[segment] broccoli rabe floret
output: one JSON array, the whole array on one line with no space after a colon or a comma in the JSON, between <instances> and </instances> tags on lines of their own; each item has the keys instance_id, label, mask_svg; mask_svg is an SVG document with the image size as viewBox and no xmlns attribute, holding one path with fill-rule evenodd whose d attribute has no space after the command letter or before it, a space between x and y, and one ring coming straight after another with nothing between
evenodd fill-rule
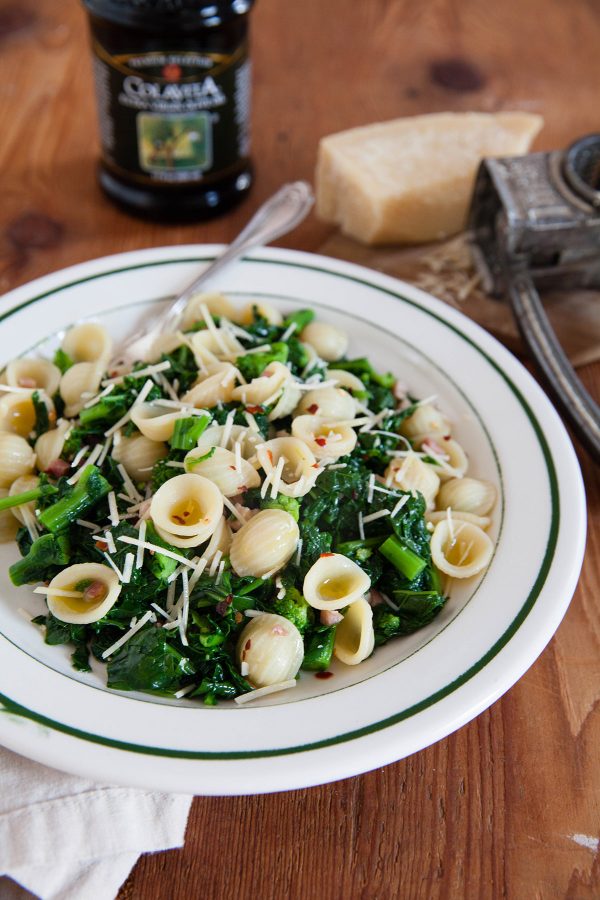
<instances>
[{"instance_id":1,"label":"broccoli rabe floret","mask_svg":"<svg viewBox=\"0 0 600 900\"><path fill-rule=\"evenodd\" d=\"M79 518L87 509L95 504L110 492L112 486L101 474L98 468L93 465L87 465L73 489L58 501L47 508L40 514L39 519L40 524L51 532L57 532L62 530Z\"/></svg>"},{"instance_id":2,"label":"broccoli rabe floret","mask_svg":"<svg viewBox=\"0 0 600 900\"><path fill-rule=\"evenodd\" d=\"M273 603L273 612L286 618L292 622L298 629L302 635L312 620L312 610L301 593L295 587L287 587L284 598L279 599L275 599Z\"/></svg>"},{"instance_id":3,"label":"broccoli rabe floret","mask_svg":"<svg viewBox=\"0 0 600 900\"><path fill-rule=\"evenodd\" d=\"M17 586L46 580L50 574L55 574L51 570L56 566L64 566L69 562L70 550L68 536L64 534L60 535L46 534L38 538L33 542L27 555L9 567L9 575L13 584Z\"/></svg>"},{"instance_id":4,"label":"broccoli rabe floret","mask_svg":"<svg viewBox=\"0 0 600 900\"><path fill-rule=\"evenodd\" d=\"M153 465L151 480L152 490L154 494L165 482L179 474L181 474L181 470L175 467L168 465L169 459L160 459Z\"/></svg>"},{"instance_id":5,"label":"broccoli rabe floret","mask_svg":"<svg viewBox=\"0 0 600 900\"><path fill-rule=\"evenodd\" d=\"M262 352L252 353L237 357L236 362L237 367L246 380L250 380L259 377L267 366L271 363L277 361L283 363L287 362L288 356L288 348L287 344L280 342L275 342L271 344L270 349Z\"/></svg>"},{"instance_id":6,"label":"broccoli rabe floret","mask_svg":"<svg viewBox=\"0 0 600 900\"><path fill-rule=\"evenodd\" d=\"M275 499L266 498L261 500L260 505L261 509L281 509L289 513L297 523L299 519L300 507L300 502L298 499L280 494Z\"/></svg>"}]
</instances>

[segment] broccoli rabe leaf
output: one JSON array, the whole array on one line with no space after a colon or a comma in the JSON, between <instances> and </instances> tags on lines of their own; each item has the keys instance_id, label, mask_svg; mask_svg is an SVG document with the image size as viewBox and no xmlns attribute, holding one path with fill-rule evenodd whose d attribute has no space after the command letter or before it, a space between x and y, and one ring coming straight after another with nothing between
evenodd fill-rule
<instances>
[{"instance_id":1,"label":"broccoli rabe leaf","mask_svg":"<svg viewBox=\"0 0 600 900\"><path fill-rule=\"evenodd\" d=\"M177 650L168 640L167 632L152 625L143 628L131 637L124 646L109 657L107 664L107 687L119 690L135 690L151 692L172 693L178 689L184 677L194 673L194 667L189 658Z\"/></svg>"}]
</instances>

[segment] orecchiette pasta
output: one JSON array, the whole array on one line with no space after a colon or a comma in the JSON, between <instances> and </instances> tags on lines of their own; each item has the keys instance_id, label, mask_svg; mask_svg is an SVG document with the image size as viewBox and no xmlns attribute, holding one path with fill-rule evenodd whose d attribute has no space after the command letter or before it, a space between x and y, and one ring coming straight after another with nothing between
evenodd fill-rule
<instances>
[{"instance_id":1,"label":"orecchiette pasta","mask_svg":"<svg viewBox=\"0 0 600 900\"><path fill-rule=\"evenodd\" d=\"M32 449L25 439L19 435L8 433L0 433L0 488L8 488L16 478L32 472L35 464L35 455Z\"/></svg>"},{"instance_id":2,"label":"orecchiette pasta","mask_svg":"<svg viewBox=\"0 0 600 900\"><path fill-rule=\"evenodd\" d=\"M290 514L280 509L266 509L260 511L234 534L230 551L230 559L233 568L238 575L251 575L255 577L262 577L279 571L289 560L295 551L299 537L298 525Z\"/></svg>"},{"instance_id":3,"label":"orecchiette pasta","mask_svg":"<svg viewBox=\"0 0 600 900\"><path fill-rule=\"evenodd\" d=\"M431 511L426 514L426 519L435 526L440 522L445 520L450 516L453 521L462 522L467 522L475 525L485 531L491 524L491 519L486 516L480 516L458 510L454 510L449 508L446 510Z\"/></svg>"},{"instance_id":4,"label":"orecchiette pasta","mask_svg":"<svg viewBox=\"0 0 600 900\"><path fill-rule=\"evenodd\" d=\"M460 444L449 436L444 436L439 443L432 438L425 438L421 443L421 450L433 458L436 462L434 470L442 482L452 478L462 478L467 470L468 466L467 456Z\"/></svg>"},{"instance_id":5,"label":"orecchiette pasta","mask_svg":"<svg viewBox=\"0 0 600 900\"><path fill-rule=\"evenodd\" d=\"M321 610L339 610L355 602L369 590L371 582L369 577L354 561L339 553L327 553L321 555L308 571L304 579L303 588L303 595L311 607Z\"/></svg>"},{"instance_id":6,"label":"orecchiette pasta","mask_svg":"<svg viewBox=\"0 0 600 900\"><path fill-rule=\"evenodd\" d=\"M19 526L16 518L10 509L0 511L0 543L7 543L14 540ZM0 500L8 496L8 490L5 488L0 488Z\"/></svg>"},{"instance_id":7,"label":"orecchiette pasta","mask_svg":"<svg viewBox=\"0 0 600 900\"><path fill-rule=\"evenodd\" d=\"M203 321L203 313L201 307L204 305L210 314L221 317L224 316L228 319L234 320L236 316L236 309L226 297L219 293L211 293L207 292L195 295L189 300L183 315L181 324L182 330L187 330L197 323Z\"/></svg>"},{"instance_id":8,"label":"orecchiette pasta","mask_svg":"<svg viewBox=\"0 0 600 900\"><path fill-rule=\"evenodd\" d=\"M11 486L9 492L9 496L13 496L33 490L38 486L40 480L38 476L34 475L24 475L16 479ZM10 508L10 510L19 523L26 525L35 520L35 512L36 500Z\"/></svg>"},{"instance_id":9,"label":"orecchiette pasta","mask_svg":"<svg viewBox=\"0 0 600 900\"><path fill-rule=\"evenodd\" d=\"M338 387L352 391L365 392L365 384L357 376L350 372L340 369L331 368L326 370L325 376L327 380L336 380Z\"/></svg>"},{"instance_id":10,"label":"orecchiette pasta","mask_svg":"<svg viewBox=\"0 0 600 900\"><path fill-rule=\"evenodd\" d=\"M373 610L365 598L360 598L349 607L342 621L336 628L334 651L335 656L343 663L347 665L356 665L362 662L373 652L375 640L373 624Z\"/></svg>"},{"instance_id":11,"label":"orecchiette pasta","mask_svg":"<svg viewBox=\"0 0 600 900\"><path fill-rule=\"evenodd\" d=\"M323 389L306 392L297 407L297 415L308 414L325 418L329 421L352 420L356 412L356 403L352 396L345 390L333 387L323 388Z\"/></svg>"},{"instance_id":12,"label":"orecchiette pasta","mask_svg":"<svg viewBox=\"0 0 600 900\"><path fill-rule=\"evenodd\" d=\"M400 431L404 436L416 441L421 440L428 436L436 438L445 436L450 434L450 421L431 403L421 403L415 410L413 414L404 419L400 427Z\"/></svg>"},{"instance_id":13,"label":"orecchiette pasta","mask_svg":"<svg viewBox=\"0 0 600 900\"><path fill-rule=\"evenodd\" d=\"M313 347L320 358L327 361L335 361L341 359L344 355L348 346L348 336L333 326L325 323L315 322L310 322L303 330L300 336L302 341L309 344Z\"/></svg>"},{"instance_id":14,"label":"orecchiette pasta","mask_svg":"<svg viewBox=\"0 0 600 900\"><path fill-rule=\"evenodd\" d=\"M61 376L60 370L48 360L32 358L24 358L11 361L6 368L6 383L10 386L42 390L51 398L58 389Z\"/></svg>"},{"instance_id":15,"label":"orecchiette pasta","mask_svg":"<svg viewBox=\"0 0 600 900\"><path fill-rule=\"evenodd\" d=\"M259 688L274 684L279 684L294 678L298 672L304 656L304 647L301 635L293 623L280 615L266 613L256 617L244 628L238 640L236 653L239 666L246 669L246 676L252 684Z\"/></svg>"},{"instance_id":16,"label":"orecchiette pasta","mask_svg":"<svg viewBox=\"0 0 600 900\"><path fill-rule=\"evenodd\" d=\"M222 327L209 330L207 329L196 332L189 337L189 343L192 348L201 352L202 348L218 358L223 357L225 358L236 357L243 352L243 347L231 332L227 329Z\"/></svg>"},{"instance_id":17,"label":"orecchiette pasta","mask_svg":"<svg viewBox=\"0 0 600 900\"><path fill-rule=\"evenodd\" d=\"M238 317L238 321L243 324L251 324L254 320L255 310L261 317L265 318L270 325L281 325L283 321L283 316L275 307L263 301L253 301L245 306Z\"/></svg>"},{"instance_id":18,"label":"orecchiette pasta","mask_svg":"<svg viewBox=\"0 0 600 900\"><path fill-rule=\"evenodd\" d=\"M87 362L92 363L99 363L105 366L109 359L112 347L112 340L104 327L96 323L89 322L74 326L66 334L62 343L62 348L67 355L77 363Z\"/></svg>"},{"instance_id":19,"label":"orecchiette pasta","mask_svg":"<svg viewBox=\"0 0 600 900\"><path fill-rule=\"evenodd\" d=\"M114 446L112 455L114 460L122 463L130 477L136 481L145 482L150 480L152 473L152 468L157 461L167 455L168 449L164 443L152 440L143 434L139 434L128 438L124 437Z\"/></svg>"},{"instance_id":20,"label":"orecchiette pasta","mask_svg":"<svg viewBox=\"0 0 600 900\"><path fill-rule=\"evenodd\" d=\"M201 455L206 454L213 447L223 446L227 449L235 450L235 445L239 442L241 455L245 459L255 454L257 444L262 443L262 435L242 426L233 425L230 430L225 426L211 425L200 436L197 443L197 448ZM229 432L228 437L225 431Z\"/></svg>"},{"instance_id":21,"label":"orecchiette pasta","mask_svg":"<svg viewBox=\"0 0 600 900\"><path fill-rule=\"evenodd\" d=\"M54 429L49 430L38 437L35 444L36 464L39 471L47 471L48 467L55 461L59 459L63 450L66 435L70 427L69 423L65 420L61 420Z\"/></svg>"},{"instance_id":22,"label":"orecchiette pasta","mask_svg":"<svg viewBox=\"0 0 600 900\"><path fill-rule=\"evenodd\" d=\"M229 402L233 396L237 371L233 365L227 363L222 369L198 381L182 398L182 402L198 408L209 409L215 406L220 402Z\"/></svg>"},{"instance_id":23,"label":"orecchiette pasta","mask_svg":"<svg viewBox=\"0 0 600 900\"><path fill-rule=\"evenodd\" d=\"M61 621L74 624L90 624L103 618L115 604L121 591L121 585L115 572L106 565L94 563L74 564L63 570L51 580L48 588L47 601L50 612Z\"/></svg>"},{"instance_id":24,"label":"orecchiette pasta","mask_svg":"<svg viewBox=\"0 0 600 900\"><path fill-rule=\"evenodd\" d=\"M487 534L479 527L466 521L453 523L446 518L436 525L431 538L431 548L432 560L438 569L448 575L455 578L467 578L479 573L489 564L493 554L493 543Z\"/></svg>"},{"instance_id":25,"label":"orecchiette pasta","mask_svg":"<svg viewBox=\"0 0 600 900\"><path fill-rule=\"evenodd\" d=\"M168 354L182 345L187 343L186 337L180 332L168 333L158 335L154 341L149 352L146 354L146 361L151 362L155 362L159 360L163 354Z\"/></svg>"},{"instance_id":26,"label":"orecchiette pasta","mask_svg":"<svg viewBox=\"0 0 600 900\"><path fill-rule=\"evenodd\" d=\"M408 492L417 491L422 494L428 507L432 505L440 486L440 480L433 467L423 462L419 457L412 453L408 453L405 457L394 459L387 468L385 474L386 484Z\"/></svg>"},{"instance_id":27,"label":"orecchiette pasta","mask_svg":"<svg viewBox=\"0 0 600 900\"><path fill-rule=\"evenodd\" d=\"M282 392L277 402L271 411L268 416L269 421L274 421L292 414L301 398L301 392L290 379L284 385Z\"/></svg>"},{"instance_id":28,"label":"orecchiette pasta","mask_svg":"<svg viewBox=\"0 0 600 900\"><path fill-rule=\"evenodd\" d=\"M23 393L8 393L0 396L0 431L9 432L26 437L32 432L35 424L36 416L31 394Z\"/></svg>"},{"instance_id":29,"label":"orecchiette pasta","mask_svg":"<svg viewBox=\"0 0 600 900\"><path fill-rule=\"evenodd\" d=\"M133 407L131 411L131 420L145 437L156 442L168 441L172 437L176 422L187 415L184 410L172 411L165 407L151 403L142 403Z\"/></svg>"},{"instance_id":30,"label":"orecchiette pasta","mask_svg":"<svg viewBox=\"0 0 600 900\"><path fill-rule=\"evenodd\" d=\"M309 415L301 415L294 418L292 425L292 432L293 436L305 442L317 459L329 459L334 460L351 453L356 445L357 439L356 433L350 426L330 421L319 416Z\"/></svg>"},{"instance_id":31,"label":"orecchiette pasta","mask_svg":"<svg viewBox=\"0 0 600 900\"><path fill-rule=\"evenodd\" d=\"M102 374L102 365L95 362L79 362L69 368L61 378L60 387L60 393L65 405L65 416L74 417L79 413L85 404L87 399L93 396L98 390Z\"/></svg>"},{"instance_id":32,"label":"orecchiette pasta","mask_svg":"<svg viewBox=\"0 0 600 900\"><path fill-rule=\"evenodd\" d=\"M275 472L279 472L279 480L276 486L279 493L293 497L305 496L312 488L319 473L314 455L305 442L293 437L280 437L259 445L257 449L258 462L271 482L275 479Z\"/></svg>"},{"instance_id":33,"label":"orecchiette pasta","mask_svg":"<svg viewBox=\"0 0 600 900\"><path fill-rule=\"evenodd\" d=\"M479 516L486 516L495 504L496 498L496 491L493 485L489 482L467 477L459 479L452 479L443 484L437 498L437 508L444 509L450 507L454 510L472 513Z\"/></svg>"},{"instance_id":34,"label":"orecchiette pasta","mask_svg":"<svg viewBox=\"0 0 600 900\"><path fill-rule=\"evenodd\" d=\"M168 535L167 540L176 546L196 546L208 539L216 529L223 513L223 499L219 488L203 476L187 473L175 477L164 483L153 496L150 508L150 515L161 536Z\"/></svg>"},{"instance_id":35,"label":"orecchiette pasta","mask_svg":"<svg viewBox=\"0 0 600 900\"><path fill-rule=\"evenodd\" d=\"M232 451L219 447L212 447L212 455L203 459L204 453L196 448L188 453L185 459L185 466L187 471L203 476L216 484L224 496L229 497L239 494L243 489L256 487L260 485L260 478L254 468L242 457L238 459Z\"/></svg>"},{"instance_id":36,"label":"orecchiette pasta","mask_svg":"<svg viewBox=\"0 0 600 900\"><path fill-rule=\"evenodd\" d=\"M231 545L232 537L231 529L223 515L219 521L218 525L213 533L207 546L202 553L202 558L207 560L210 563L218 551L225 556L229 551Z\"/></svg>"},{"instance_id":37,"label":"orecchiette pasta","mask_svg":"<svg viewBox=\"0 0 600 900\"><path fill-rule=\"evenodd\" d=\"M252 380L249 384L236 387L232 392L233 399L238 400L245 404L261 406L270 404L276 400L286 384L291 378L290 370L280 362L271 362L260 376Z\"/></svg>"}]
</instances>

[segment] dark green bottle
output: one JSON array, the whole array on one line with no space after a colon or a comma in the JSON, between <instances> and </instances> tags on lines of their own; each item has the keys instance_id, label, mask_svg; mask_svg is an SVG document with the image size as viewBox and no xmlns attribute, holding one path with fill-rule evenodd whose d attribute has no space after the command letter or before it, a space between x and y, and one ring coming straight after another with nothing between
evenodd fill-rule
<instances>
[{"instance_id":1,"label":"dark green bottle","mask_svg":"<svg viewBox=\"0 0 600 900\"><path fill-rule=\"evenodd\" d=\"M109 197L129 212L157 219L198 220L220 214L241 200L249 191L252 181L249 139L250 97L250 63L248 55L248 19L253 0L132 0L82 0L89 14L102 152L99 168L99 182Z\"/></svg>"}]
</instances>

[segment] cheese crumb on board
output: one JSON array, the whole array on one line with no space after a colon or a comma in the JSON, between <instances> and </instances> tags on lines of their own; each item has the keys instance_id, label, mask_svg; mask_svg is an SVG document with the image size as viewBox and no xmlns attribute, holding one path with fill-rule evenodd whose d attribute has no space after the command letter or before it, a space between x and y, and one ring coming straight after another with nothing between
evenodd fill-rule
<instances>
[{"instance_id":1,"label":"cheese crumb on board","mask_svg":"<svg viewBox=\"0 0 600 900\"><path fill-rule=\"evenodd\" d=\"M324 221L339 225L345 234L367 244L419 243L443 239L464 229L476 172L482 158L525 154L544 123L540 116L524 112L502 112L497 113L442 113L403 118L356 128L325 137L320 142L316 174L317 213Z\"/></svg>"}]
</instances>

